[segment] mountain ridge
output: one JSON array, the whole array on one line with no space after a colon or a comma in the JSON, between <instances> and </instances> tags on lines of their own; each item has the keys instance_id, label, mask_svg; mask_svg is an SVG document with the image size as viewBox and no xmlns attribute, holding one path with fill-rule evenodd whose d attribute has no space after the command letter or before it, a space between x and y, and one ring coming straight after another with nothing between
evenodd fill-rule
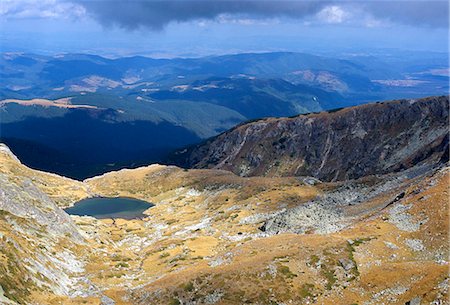
<instances>
[{"instance_id":1,"label":"mountain ridge","mask_svg":"<svg viewBox=\"0 0 450 305\"><path fill-rule=\"evenodd\" d=\"M391 170L397 170L410 167L429 158L448 158L448 138L447 129L449 96L441 96L412 100L401 100L369 104L318 113L306 114L288 118L271 118L261 119L242 124L200 144L175 153L175 164L187 167L200 168L216 168L229 170L243 176L265 175L272 176L311 176L326 180L337 180L357 178L368 174L385 173ZM343 172L353 171L349 174L336 172L339 167ZM336 146L345 151L332 151ZM351 160L358 160L358 164L350 164ZM314 150L308 150L309 145ZM398 152L399 147L404 151ZM323 172L324 166L328 171ZM385 165L379 166L379 162Z\"/></svg>"}]
</instances>

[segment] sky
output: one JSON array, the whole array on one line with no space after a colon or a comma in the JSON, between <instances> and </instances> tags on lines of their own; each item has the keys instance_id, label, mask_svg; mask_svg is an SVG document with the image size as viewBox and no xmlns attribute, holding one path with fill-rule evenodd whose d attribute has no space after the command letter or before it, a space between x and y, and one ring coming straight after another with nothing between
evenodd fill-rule
<instances>
[{"instance_id":1,"label":"sky","mask_svg":"<svg viewBox=\"0 0 450 305\"><path fill-rule=\"evenodd\" d=\"M100 54L105 56L144 55L155 57L198 56L245 52L288 51L298 51L321 54L372 52L381 49L397 49L448 52L449 6L448 1L429 1L425 0L411 1L363 1L325 0L321 1L289 0L135 0L128 1L104 0L0 0L0 52L29 52L41 54L55 54L71 52Z\"/></svg>"}]
</instances>

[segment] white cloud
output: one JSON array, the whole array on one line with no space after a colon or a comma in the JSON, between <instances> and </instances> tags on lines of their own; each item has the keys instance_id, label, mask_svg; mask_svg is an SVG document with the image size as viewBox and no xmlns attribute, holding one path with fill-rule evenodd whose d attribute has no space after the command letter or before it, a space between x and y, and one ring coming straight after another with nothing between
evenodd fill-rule
<instances>
[{"instance_id":1,"label":"white cloud","mask_svg":"<svg viewBox=\"0 0 450 305\"><path fill-rule=\"evenodd\" d=\"M321 21L326 23L335 24L339 24L344 22L348 20L351 16L351 14L343 9L342 7L335 5L330 5L332 6L327 6L317 13L317 18Z\"/></svg>"},{"instance_id":2,"label":"white cloud","mask_svg":"<svg viewBox=\"0 0 450 305\"><path fill-rule=\"evenodd\" d=\"M372 28L381 27L388 27L392 25L392 23L385 19L381 19L377 18L370 13L370 11L364 10L363 7L353 4L348 2L341 5L330 5L325 7L315 15L315 18L307 20L308 24L306 25L335 24L342 24L355 26L362 27Z\"/></svg>"},{"instance_id":3,"label":"white cloud","mask_svg":"<svg viewBox=\"0 0 450 305\"><path fill-rule=\"evenodd\" d=\"M68 2L55 0L1 0L0 7L0 17L7 19L16 19L39 18L61 19L78 18L86 16L86 9L81 5Z\"/></svg>"},{"instance_id":4,"label":"white cloud","mask_svg":"<svg viewBox=\"0 0 450 305\"><path fill-rule=\"evenodd\" d=\"M230 14L221 14L215 18L214 21L219 23L222 24L234 24L246 26L259 25L269 25L278 24L281 22L276 18L266 18L262 19L254 18L247 18L242 16L238 16Z\"/></svg>"},{"instance_id":5,"label":"white cloud","mask_svg":"<svg viewBox=\"0 0 450 305\"><path fill-rule=\"evenodd\" d=\"M383 27L388 27L390 24L391 26L390 22L377 19L372 16L367 16L363 21L363 25L366 27L370 28Z\"/></svg>"}]
</instances>

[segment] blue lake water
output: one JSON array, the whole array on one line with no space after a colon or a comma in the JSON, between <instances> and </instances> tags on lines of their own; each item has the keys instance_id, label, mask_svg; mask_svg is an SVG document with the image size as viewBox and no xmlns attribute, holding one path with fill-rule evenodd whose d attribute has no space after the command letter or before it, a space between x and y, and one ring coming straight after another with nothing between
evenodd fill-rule
<instances>
[{"instance_id":1,"label":"blue lake water","mask_svg":"<svg viewBox=\"0 0 450 305\"><path fill-rule=\"evenodd\" d=\"M100 219L111 218L134 219L145 217L144 211L153 206L151 203L137 199L122 197L109 198L105 197L98 197L94 198L90 198L79 201L72 207L65 209L65 212L72 215L87 216L91 216Z\"/></svg>"}]
</instances>

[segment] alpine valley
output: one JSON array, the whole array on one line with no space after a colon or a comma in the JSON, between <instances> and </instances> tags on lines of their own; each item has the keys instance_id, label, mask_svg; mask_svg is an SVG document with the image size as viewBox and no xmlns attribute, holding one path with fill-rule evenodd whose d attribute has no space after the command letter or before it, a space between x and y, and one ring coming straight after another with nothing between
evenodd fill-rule
<instances>
[{"instance_id":1,"label":"alpine valley","mask_svg":"<svg viewBox=\"0 0 450 305\"><path fill-rule=\"evenodd\" d=\"M36 166L29 152L39 152L50 169L50 160L74 160L74 155L53 159L56 154L73 149L69 141L56 152L49 138L36 136L44 130L55 130L54 139L65 133L66 138L83 130L89 147L77 142L79 158L99 149L126 147L124 154L142 152L149 147L133 147L134 135L151 137L156 128L164 128L166 140L172 138L171 148L193 143L220 132L238 122L267 115L269 110L277 116L293 115L297 112L317 112L289 117L266 118L244 123L205 141L171 153L165 160L181 166L157 164L109 172L81 181L27 167L5 144L0 145L0 304L262 304L448 304L449 210L449 151L448 130L449 96L441 96L370 103L331 111L319 111L337 106L321 102L336 100L340 107L365 100L344 76L325 72L307 72L299 54L256 55L263 63L265 56L274 56L299 72L289 77L322 83L317 89L280 79L249 78L251 72L269 75L287 72L281 68L273 69L268 65L256 71L239 63L240 56L223 57L220 61L234 61L226 75L192 80L194 74L208 74L205 67L214 68L217 59L190 60L190 69L180 70L177 61L154 61L154 65L165 65L160 69L180 76L175 83L166 82L169 89L151 87L148 71L133 71L132 64L146 59L115 60L113 67L102 58L73 56L53 59L27 55L4 59L2 65L22 65L17 72L43 76L41 81L54 88L51 95L34 96L32 83L24 83L13 99L2 100L2 133L19 156ZM64 210L82 199L93 197L130 197L155 204L144 212L145 218L127 219L68 215ZM346 61L332 61L365 88L373 88L374 83L357 77L360 66ZM200 129L196 120L188 120L181 115L182 105L190 105L191 112L182 113L197 118L208 111L217 114ZM123 142L93 140L105 128L114 128L113 134L128 133ZM242 103L227 104L226 93L232 86ZM85 93L64 98L56 93L75 89ZM99 76L85 78L83 73L94 65ZM113 100L104 97L113 91L126 91ZM263 104L267 96L280 98L277 103ZM118 72L121 65L127 65L128 79ZM211 102L188 101L202 96ZM117 150L106 157L116 162ZM61 65L74 65L77 69L61 69ZM41 142L31 142L30 134ZM152 143L163 143L157 136ZM44 78L51 73L59 78ZM135 108L126 107L133 100Z\"/></svg>"}]
</instances>

